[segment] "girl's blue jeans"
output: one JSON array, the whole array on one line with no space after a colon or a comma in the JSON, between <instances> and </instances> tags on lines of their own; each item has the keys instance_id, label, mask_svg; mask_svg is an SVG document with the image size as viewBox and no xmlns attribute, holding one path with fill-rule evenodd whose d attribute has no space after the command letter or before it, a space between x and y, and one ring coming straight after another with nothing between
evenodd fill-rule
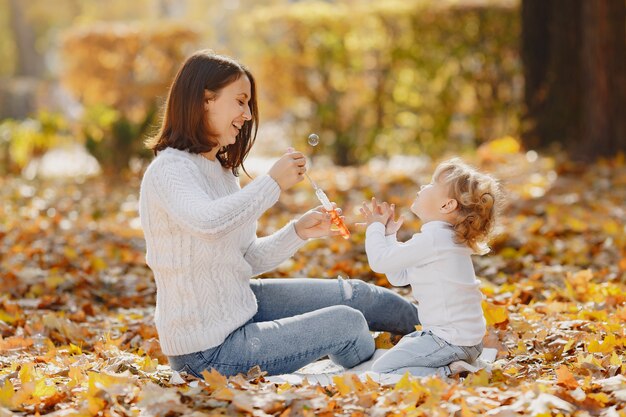
<instances>
[{"instance_id":1,"label":"girl's blue jeans","mask_svg":"<svg viewBox=\"0 0 626 417\"><path fill-rule=\"evenodd\" d=\"M429 331L416 331L405 336L391 349L375 361L372 366L372 371L384 373L396 373L403 374L407 372L415 376L439 375L443 377L449 376L451 372L448 364L460 360L468 362L472 362L478 358L482 352L483 347L482 342L474 346L459 346L451 344Z\"/></svg>"},{"instance_id":2,"label":"girl's blue jeans","mask_svg":"<svg viewBox=\"0 0 626 417\"><path fill-rule=\"evenodd\" d=\"M347 368L353 367L370 358L375 351L374 342L370 330L406 334L414 330L419 321L416 306L390 290L357 280L303 278L299 279L251 279L251 287L257 299L258 311L249 322L232 332L221 345L203 351L177 356L169 356L171 368L197 376L204 370L214 369L224 375L234 375L246 372L256 365L271 375L290 373L314 361L327 355L336 363Z\"/></svg>"}]
</instances>

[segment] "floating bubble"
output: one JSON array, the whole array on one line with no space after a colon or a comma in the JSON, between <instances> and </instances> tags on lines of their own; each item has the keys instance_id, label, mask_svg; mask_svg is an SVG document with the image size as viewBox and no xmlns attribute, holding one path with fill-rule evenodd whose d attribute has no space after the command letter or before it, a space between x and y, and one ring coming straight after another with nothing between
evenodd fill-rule
<instances>
[{"instance_id":1,"label":"floating bubble","mask_svg":"<svg viewBox=\"0 0 626 417\"><path fill-rule=\"evenodd\" d=\"M312 146L315 146L319 144L319 137L317 134L313 133L308 136L308 144Z\"/></svg>"},{"instance_id":2,"label":"floating bubble","mask_svg":"<svg viewBox=\"0 0 626 417\"><path fill-rule=\"evenodd\" d=\"M257 351L259 350L261 346L261 342L259 338L253 337L251 338L250 338L248 342L250 350L253 351Z\"/></svg>"}]
</instances>

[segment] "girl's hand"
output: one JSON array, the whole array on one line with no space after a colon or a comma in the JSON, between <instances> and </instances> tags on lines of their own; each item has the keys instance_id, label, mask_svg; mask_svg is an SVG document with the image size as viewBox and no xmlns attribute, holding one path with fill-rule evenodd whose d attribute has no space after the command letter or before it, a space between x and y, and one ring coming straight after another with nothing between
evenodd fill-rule
<instances>
[{"instance_id":1,"label":"girl's hand","mask_svg":"<svg viewBox=\"0 0 626 417\"><path fill-rule=\"evenodd\" d=\"M371 210L367 205L365 201L360 209L361 214L365 217L366 225L368 226L373 223L378 222L383 223L381 224L386 225L390 216L390 212L388 204L385 202L381 205L379 205L373 196L371 203Z\"/></svg>"},{"instance_id":2,"label":"girl's hand","mask_svg":"<svg viewBox=\"0 0 626 417\"><path fill-rule=\"evenodd\" d=\"M331 230L331 218L328 212L320 205L302 215L295 223L295 230L299 237L304 240L314 238L339 235L341 233L337 230ZM337 208L333 202L333 206L339 215L341 213L341 209Z\"/></svg>"},{"instance_id":3,"label":"girl's hand","mask_svg":"<svg viewBox=\"0 0 626 417\"><path fill-rule=\"evenodd\" d=\"M271 168L268 173L278 184L282 191L289 189L297 183L303 180L306 169L306 160L301 152L288 152L283 155Z\"/></svg>"},{"instance_id":4,"label":"girl's hand","mask_svg":"<svg viewBox=\"0 0 626 417\"><path fill-rule=\"evenodd\" d=\"M404 221L404 217L400 216L397 221L394 220L395 216L395 204L391 204L389 210L390 216L386 224L386 228L385 233L386 236L393 235L399 230Z\"/></svg>"}]
</instances>

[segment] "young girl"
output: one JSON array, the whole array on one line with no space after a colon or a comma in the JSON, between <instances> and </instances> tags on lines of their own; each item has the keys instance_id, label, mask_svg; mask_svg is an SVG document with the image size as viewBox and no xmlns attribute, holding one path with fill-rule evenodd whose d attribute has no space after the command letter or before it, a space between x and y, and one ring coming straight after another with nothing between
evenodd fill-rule
<instances>
[{"instance_id":1,"label":"young girl","mask_svg":"<svg viewBox=\"0 0 626 417\"><path fill-rule=\"evenodd\" d=\"M369 330L384 330L404 334L410 332L418 321L416 307L391 291L355 280L307 279L276 279L250 280L252 276L271 270L288 258L309 239L331 235L330 218L320 205L271 235L259 239L256 235L256 220L279 199L280 194L302 180L306 169L304 156L298 152L287 152L264 174L241 189L237 175L254 142L258 119L255 79L248 70L230 58L200 51L189 57L179 70L170 89L160 132L147 144L157 155L144 174L140 195L140 215L147 246L146 260L153 272L157 286L156 325L163 353L168 356L173 369L199 376L203 370L212 368L225 375L244 373L257 364L270 374L289 373L327 354L340 365L352 367L369 358L374 353L374 343Z\"/></svg>"},{"instance_id":2,"label":"young girl","mask_svg":"<svg viewBox=\"0 0 626 417\"><path fill-rule=\"evenodd\" d=\"M413 295L417 301L422 330L414 332L402 338L398 344L374 362L372 369L377 372L408 373L418 376L436 374L447 376L460 371L461 361L473 362L480 354L486 326L481 305L482 296L471 259L471 253L487 253L486 243L493 229L500 192L496 180L475 170L456 158L438 165L430 184L421 187L411 207L411 211L420 218L423 224L421 230L405 243L398 243L395 236L402 223L402 218L395 221L394 207L384 203L380 205L373 198L371 208L364 204L361 210L367 221L365 248L372 271L386 274L390 283L395 286L411 285Z\"/></svg>"}]
</instances>

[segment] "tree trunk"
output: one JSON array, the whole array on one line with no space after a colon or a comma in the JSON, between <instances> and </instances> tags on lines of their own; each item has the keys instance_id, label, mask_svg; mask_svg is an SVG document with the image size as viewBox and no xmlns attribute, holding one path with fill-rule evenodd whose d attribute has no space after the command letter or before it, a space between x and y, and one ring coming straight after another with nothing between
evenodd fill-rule
<instances>
[{"instance_id":1,"label":"tree trunk","mask_svg":"<svg viewBox=\"0 0 626 417\"><path fill-rule=\"evenodd\" d=\"M522 4L522 59L524 67L526 116L523 138L527 146L544 148L555 142L566 144L578 141L580 129L576 122L578 120L580 88L579 84L580 72L578 67L575 63L579 61L580 37L580 7L583 0L524 0Z\"/></svg>"},{"instance_id":2,"label":"tree trunk","mask_svg":"<svg viewBox=\"0 0 626 417\"><path fill-rule=\"evenodd\" d=\"M626 8L623 0L595 0L593 1L584 1L582 9L584 18L582 29L582 107L582 139L574 150L573 156L577 159L586 160L588 155L601 156L613 156L620 150L626 150L626 52L625 31Z\"/></svg>"},{"instance_id":3,"label":"tree trunk","mask_svg":"<svg viewBox=\"0 0 626 417\"><path fill-rule=\"evenodd\" d=\"M625 19L626 7L623 0L522 0L522 59L524 67L526 112L522 136L526 146L544 148L553 143L560 143L575 160L592 160L600 156L611 156L620 150L626 150L624 107L625 101L624 87L626 83L625 53L626 45Z\"/></svg>"},{"instance_id":4,"label":"tree trunk","mask_svg":"<svg viewBox=\"0 0 626 417\"><path fill-rule=\"evenodd\" d=\"M14 38L17 54L17 62L15 76L40 77L44 74L43 56L35 49L35 35L33 29L27 21L24 15L24 8L27 3L21 0L9 0L10 18L10 23Z\"/></svg>"}]
</instances>

